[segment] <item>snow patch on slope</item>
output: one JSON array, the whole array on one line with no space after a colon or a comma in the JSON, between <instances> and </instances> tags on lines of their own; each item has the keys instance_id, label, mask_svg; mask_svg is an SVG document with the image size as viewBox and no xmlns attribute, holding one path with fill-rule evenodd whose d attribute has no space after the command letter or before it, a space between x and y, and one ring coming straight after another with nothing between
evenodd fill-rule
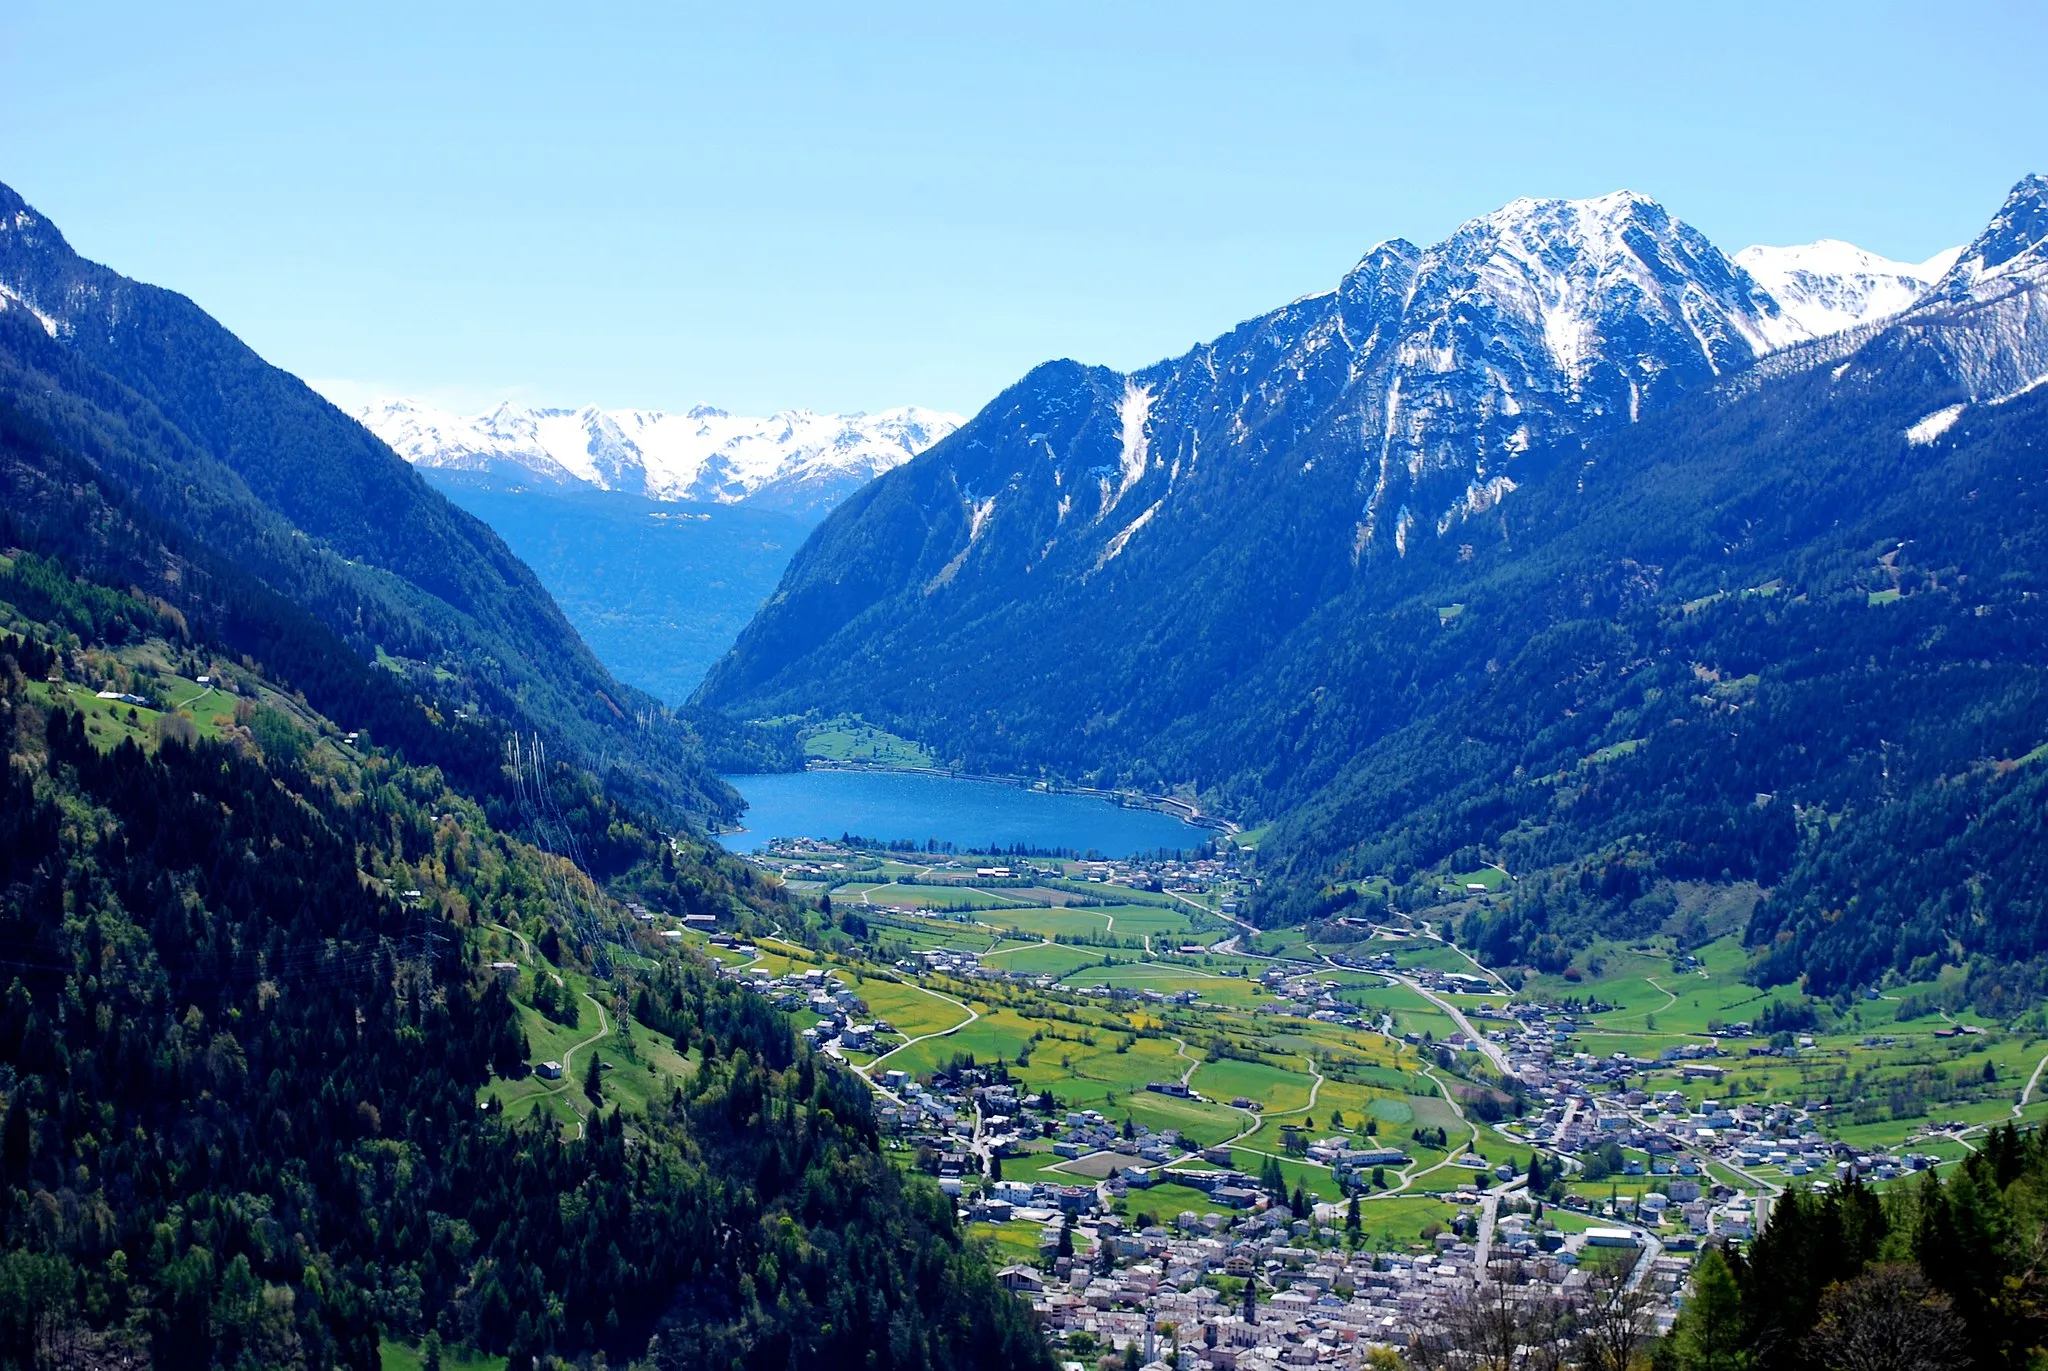
<instances>
[{"instance_id":1,"label":"snow patch on slope","mask_svg":"<svg viewBox=\"0 0 2048 1371\"><path fill-rule=\"evenodd\" d=\"M970 520L970 546L978 541L995 508L996 498L992 496L973 505Z\"/></svg>"},{"instance_id":2,"label":"snow patch on slope","mask_svg":"<svg viewBox=\"0 0 2048 1371\"><path fill-rule=\"evenodd\" d=\"M1957 403L1932 412L1904 430L1904 437L1909 444L1915 446L1930 446L1952 427L1966 408L1965 404Z\"/></svg>"},{"instance_id":3,"label":"snow patch on slope","mask_svg":"<svg viewBox=\"0 0 2048 1371\"><path fill-rule=\"evenodd\" d=\"M3 283L0 283L0 309L15 307L23 308L36 318L51 338L56 338L59 334L59 325L57 320L36 307Z\"/></svg>"},{"instance_id":4,"label":"snow patch on slope","mask_svg":"<svg viewBox=\"0 0 2048 1371\"><path fill-rule=\"evenodd\" d=\"M1128 381L1118 406L1121 451L1119 485L1103 509L1105 517L1142 477L1147 466L1149 447L1146 426L1154 396L1150 388Z\"/></svg>"},{"instance_id":5,"label":"snow patch on slope","mask_svg":"<svg viewBox=\"0 0 2048 1371\"><path fill-rule=\"evenodd\" d=\"M1155 502L1109 540L1095 563L1094 569L1098 571L1122 552L1133 536L1147 525L1154 517L1163 503L1163 499Z\"/></svg>"},{"instance_id":6,"label":"snow patch on slope","mask_svg":"<svg viewBox=\"0 0 2048 1371\"><path fill-rule=\"evenodd\" d=\"M1996 396L1987 402L1992 405L2002 405L2025 395L2048 384L2048 373L2043 373L2007 392Z\"/></svg>"}]
</instances>

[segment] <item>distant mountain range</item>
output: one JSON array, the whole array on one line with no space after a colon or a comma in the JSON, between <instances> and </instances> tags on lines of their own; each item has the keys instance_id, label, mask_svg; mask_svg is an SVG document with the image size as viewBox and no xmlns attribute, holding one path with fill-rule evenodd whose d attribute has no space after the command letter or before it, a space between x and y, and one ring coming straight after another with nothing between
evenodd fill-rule
<instances>
[{"instance_id":1,"label":"distant mountain range","mask_svg":"<svg viewBox=\"0 0 2048 1371\"><path fill-rule=\"evenodd\" d=\"M1749 246L1734 255L1734 260L1777 301L1784 316L1810 337L1823 337L1904 311L1953 266L1962 249L1952 248L1916 265L1891 261L1839 240L1823 240L1810 244L1788 247Z\"/></svg>"},{"instance_id":2,"label":"distant mountain range","mask_svg":"<svg viewBox=\"0 0 2048 1371\"><path fill-rule=\"evenodd\" d=\"M480 415L458 416L409 400L385 400L359 408L356 416L459 506L485 521L531 566L581 635L620 678L673 704L684 702L766 598L809 529L850 493L956 430L959 416L905 406L875 414L823 415L796 409L757 419L703 406L684 411L525 408L506 403Z\"/></svg>"},{"instance_id":3,"label":"distant mountain range","mask_svg":"<svg viewBox=\"0 0 2048 1371\"><path fill-rule=\"evenodd\" d=\"M1518 201L1425 253L1405 243L1381 244L1337 291L1261 321L1297 333L1295 361L1347 354L1346 370L1373 376L1358 393L1380 396L1355 422L1381 437L1381 465L1355 531L1361 542L1388 518L1387 502L1412 475L1450 501L1439 523L1483 507L1513 485L1504 465L1547 431L1599 426L1605 413L1639 408L1769 350L1870 322L1904 307L1955 254L1915 267L1836 243L1744 250L1731 266L1701 237L1640 196L1621 194L1583 203ZM580 631L622 677L673 701L685 698L768 594L807 527L872 478L900 466L961 427L961 417L915 406L841 417L794 410L754 419L703 406L680 412L501 406L463 417L412 400L390 399L360 407L356 417L467 509L488 521L539 574ZM1507 330L1516 365L1444 369L1438 359L1471 348L1474 329ZM1390 341L1353 356L1348 344L1363 301L1398 293L1400 324L1373 323ZM1216 409L1220 397L1143 384L1119 399L1133 413L1160 405ZM1397 499L1391 537L1404 546L1416 513ZM1110 528L1097 554L1113 558L1136 523ZM690 506L669 520L644 507L648 500ZM718 515L715 506L747 506L763 519ZM1119 493L1132 449L1117 455Z\"/></svg>"},{"instance_id":4,"label":"distant mountain range","mask_svg":"<svg viewBox=\"0 0 2048 1371\"><path fill-rule=\"evenodd\" d=\"M1769 893L1751 930L1799 950L1770 966L1829 988L1987 938L1931 893L1957 868L1878 862L1856 920L1823 920L1828 875L1912 806L2034 804L2032 772L1998 769L2048 739L2042 597L2048 572L2034 491L2048 363L2048 182L2029 176L1971 245L1913 266L1833 243L1726 254L1645 196L1515 202L1424 250L1399 240L1377 246L1330 292L1294 301L1180 357L1128 374L1063 360L1039 366L930 451L858 491L820 525L698 700L745 717L815 708L865 715L970 768L1184 788L1248 821L1268 820L1266 919L1298 918L1371 878L1395 887L1483 855L1523 874L1530 899L1496 949L1524 957L1540 934L1623 926L1639 898L1695 879ZM2037 897L1988 854L1979 895L2024 924ZM2000 839L1957 811L1958 841L1989 854ZM2048 951L2048 922L2003 953ZM1938 788L1982 766L1986 790ZM1810 811L1842 820L1824 833L1794 819Z\"/></svg>"},{"instance_id":5,"label":"distant mountain range","mask_svg":"<svg viewBox=\"0 0 2048 1371\"><path fill-rule=\"evenodd\" d=\"M681 411L527 408L505 403L486 413L460 417L410 400L392 399L361 407L356 416L405 459L419 467L520 477L560 487L592 487L657 500L725 504L741 503L815 519L861 484L901 464L959 427L961 417L911 405L870 415L822 415L799 409L755 419L703 406Z\"/></svg>"},{"instance_id":6,"label":"distant mountain range","mask_svg":"<svg viewBox=\"0 0 2048 1371\"><path fill-rule=\"evenodd\" d=\"M620 680L681 706L770 595L786 566L823 511L792 513L746 501L723 504L656 500L582 484L563 486L525 476L422 466L420 474L458 506L487 523L537 575L582 638Z\"/></svg>"}]
</instances>

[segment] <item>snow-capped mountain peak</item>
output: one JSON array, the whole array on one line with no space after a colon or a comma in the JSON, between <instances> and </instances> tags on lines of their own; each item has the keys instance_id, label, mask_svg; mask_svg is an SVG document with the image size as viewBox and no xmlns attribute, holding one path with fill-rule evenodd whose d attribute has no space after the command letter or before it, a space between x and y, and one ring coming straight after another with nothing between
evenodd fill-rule
<instances>
[{"instance_id":1,"label":"snow-capped mountain peak","mask_svg":"<svg viewBox=\"0 0 2048 1371\"><path fill-rule=\"evenodd\" d=\"M1918 264L1890 260L1841 240L1825 239L1807 244L1780 247L1757 245L1740 250L1733 259L1777 300L1787 318L1799 327L1804 337L1819 338L1895 315L1909 307L1952 266L1962 249L1950 249Z\"/></svg>"},{"instance_id":2,"label":"snow-capped mountain peak","mask_svg":"<svg viewBox=\"0 0 2048 1371\"><path fill-rule=\"evenodd\" d=\"M1980 235L1958 253L1952 265L1929 293L1930 297L1960 302L1965 299L1984 300L2011 289L2037 288L2048 275L2048 177L2031 173L2016 184L1992 221Z\"/></svg>"},{"instance_id":3,"label":"snow-capped mountain peak","mask_svg":"<svg viewBox=\"0 0 2048 1371\"><path fill-rule=\"evenodd\" d=\"M1553 361L1568 375L1577 377L1600 358L1603 326L1624 316L1646 320L1688 341L1715 374L1795 338L1774 301L1729 266L1728 259L1704 236L1640 192L1621 190L1588 199L1520 199L1467 223L1428 255L1450 272L1470 272L1472 287L1502 308L1539 327Z\"/></svg>"},{"instance_id":4,"label":"snow-capped mountain peak","mask_svg":"<svg viewBox=\"0 0 2048 1371\"><path fill-rule=\"evenodd\" d=\"M766 417L747 417L702 404L685 411L536 408L505 402L486 412L463 417L409 399L390 399L364 406L355 416L409 462L426 467L483 471L513 469L545 482L625 491L655 499L734 503L742 501L818 514L872 477L901 464L960 427L961 417L912 405L870 414L824 415L797 408Z\"/></svg>"},{"instance_id":5,"label":"snow-capped mountain peak","mask_svg":"<svg viewBox=\"0 0 2048 1371\"><path fill-rule=\"evenodd\" d=\"M1927 359L1949 372L1974 400L2000 402L2048 383L2048 178L2034 173L2017 182L1986 229L1961 250L1948 270L1896 322L1886 340L1893 351L1919 347Z\"/></svg>"}]
</instances>

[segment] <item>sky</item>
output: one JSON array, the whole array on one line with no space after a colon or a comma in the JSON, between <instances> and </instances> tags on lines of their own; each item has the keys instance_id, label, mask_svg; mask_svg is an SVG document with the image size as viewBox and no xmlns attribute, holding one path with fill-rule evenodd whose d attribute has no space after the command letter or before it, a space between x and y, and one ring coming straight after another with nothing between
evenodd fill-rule
<instances>
[{"instance_id":1,"label":"sky","mask_svg":"<svg viewBox=\"0 0 2048 1371\"><path fill-rule=\"evenodd\" d=\"M1838 237L1913 261L1972 237L2022 173L2048 170L2048 6L2033 3L1628 5L1211 3L858 4L109 4L9 0L0 13L0 172L87 256L190 295L271 360L345 401L404 394L467 410L497 403L850 411L916 403L970 413L1038 362L1059 356L1133 369L1330 285L1374 244L1395 236L1425 244L1517 196L1590 196L1626 186L1654 196L1725 248Z\"/></svg>"}]
</instances>

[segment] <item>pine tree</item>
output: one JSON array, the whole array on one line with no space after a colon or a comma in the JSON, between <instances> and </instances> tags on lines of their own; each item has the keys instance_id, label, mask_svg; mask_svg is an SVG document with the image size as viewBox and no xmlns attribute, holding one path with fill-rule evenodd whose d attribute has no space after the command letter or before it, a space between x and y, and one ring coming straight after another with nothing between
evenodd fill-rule
<instances>
[{"instance_id":1,"label":"pine tree","mask_svg":"<svg viewBox=\"0 0 2048 1371\"><path fill-rule=\"evenodd\" d=\"M583 1090L593 1106L601 1107L603 1102L602 1082L601 1078L602 1064L598 1054L592 1050L582 1083Z\"/></svg>"},{"instance_id":2,"label":"pine tree","mask_svg":"<svg viewBox=\"0 0 2048 1371\"><path fill-rule=\"evenodd\" d=\"M1671 1334L1680 1371L1739 1371L1747 1363L1740 1293L1734 1277L1719 1249L1710 1247L1694 1265L1691 1295Z\"/></svg>"}]
</instances>

